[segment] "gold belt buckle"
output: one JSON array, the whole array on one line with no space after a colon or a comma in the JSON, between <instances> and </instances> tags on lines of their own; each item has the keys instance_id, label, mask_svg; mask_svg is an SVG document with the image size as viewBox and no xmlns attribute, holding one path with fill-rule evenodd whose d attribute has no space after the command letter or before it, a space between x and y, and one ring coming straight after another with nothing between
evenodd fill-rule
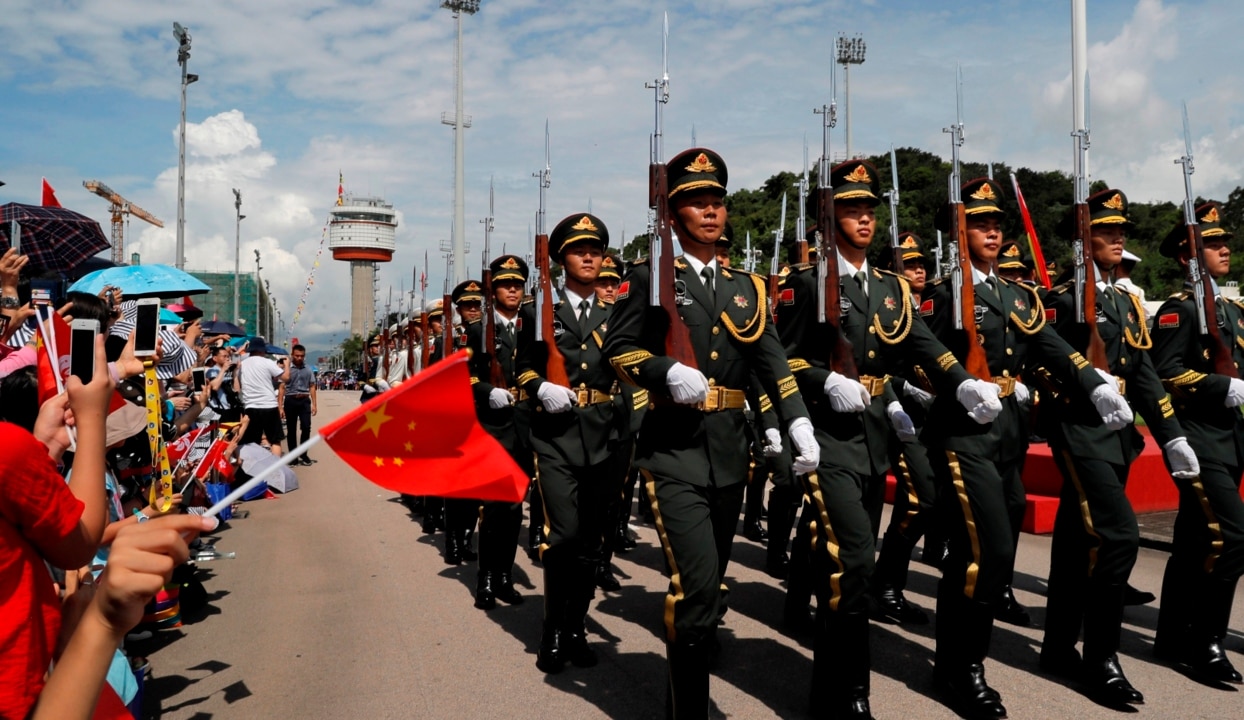
<instances>
[{"instance_id":1,"label":"gold belt buckle","mask_svg":"<svg viewBox=\"0 0 1244 720\"><path fill-rule=\"evenodd\" d=\"M702 409L707 412L712 412L719 409L722 401L721 392L722 388L715 386L708 388Z\"/></svg>"},{"instance_id":2,"label":"gold belt buckle","mask_svg":"<svg viewBox=\"0 0 1244 720\"><path fill-rule=\"evenodd\" d=\"M577 403L579 407L585 407L588 403L590 399L590 390L584 388L580 388L576 390L577 396Z\"/></svg>"},{"instance_id":3,"label":"gold belt buckle","mask_svg":"<svg viewBox=\"0 0 1244 720\"><path fill-rule=\"evenodd\" d=\"M1119 395L1126 395L1126 382L1124 378L1119 377L1115 377L1117 383Z\"/></svg>"},{"instance_id":4,"label":"gold belt buckle","mask_svg":"<svg viewBox=\"0 0 1244 720\"><path fill-rule=\"evenodd\" d=\"M1011 395L1014 393L1015 379L1011 377L994 377L994 381L1000 389L1000 397L1006 397Z\"/></svg>"}]
</instances>

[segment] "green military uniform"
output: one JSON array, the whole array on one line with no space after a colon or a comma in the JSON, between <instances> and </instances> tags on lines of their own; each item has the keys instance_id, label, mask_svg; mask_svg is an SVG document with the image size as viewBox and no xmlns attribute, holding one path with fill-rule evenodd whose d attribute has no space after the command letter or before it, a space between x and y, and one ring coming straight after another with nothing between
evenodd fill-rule
<instances>
[{"instance_id":1,"label":"green military uniform","mask_svg":"<svg viewBox=\"0 0 1244 720\"><path fill-rule=\"evenodd\" d=\"M1146 442L1132 424L1117 432L1107 429L1085 398L1040 380L1040 371L1029 379L1042 391L1041 420L1064 481L1054 527L1042 663L1043 669L1066 676L1083 677L1094 693L1115 704L1142 702L1144 698L1128 684L1117 664L1124 590L1139 550L1139 532L1135 515L1124 490L1130 466ZM1139 299L1110 285L1109 270L1095 269L1097 330L1105 348L1107 371L1116 377L1130 404L1140 413L1161 448L1183 434L1147 351L1152 345ZM1074 348L1088 355L1088 328L1075 314L1075 284L1070 280L1054 287L1044 298L1047 322ZM1130 228L1125 194L1108 188L1088 198L1091 224ZM1084 666L1074 648L1084 626Z\"/></svg>"},{"instance_id":2,"label":"green military uniform","mask_svg":"<svg viewBox=\"0 0 1244 720\"><path fill-rule=\"evenodd\" d=\"M404 496L409 498L408 506L420 508L423 516L421 530L426 534L431 534L445 529L444 499L439 497L418 497ZM427 301L423 312L428 316L430 337L423 339L429 346L429 354L428 367L440 361L443 355L443 332L439 334L433 332L431 322L438 317L444 323L443 299Z\"/></svg>"},{"instance_id":3,"label":"green military uniform","mask_svg":"<svg viewBox=\"0 0 1244 720\"><path fill-rule=\"evenodd\" d=\"M521 305L514 319L507 319L494 310L495 347L487 348L486 319L466 324L467 346L473 350L469 363L476 410L481 426L498 440L529 478L534 472L534 457L529 441L530 410L524 396L517 388L515 367L518 327L532 319L526 306ZM522 504L491 501L482 503L479 527L479 566L475 606L484 609L494 608L496 598L513 605L524 599L513 587L512 571L522 519ZM504 255L489 263L492 283L511 281L526 282L528 271L526 263L515 255ZM494 386L490 381L494 357L500 368L504 386ZM496 408L493 395L509 393L509 403Z\"/></svg>"},{"instance_id":4,"label":"green military uniform","mask_svg":"<svg viewBox=\"0 0 1244 720\"><path fill-rule=\"evenodd\" d=\"M1088 392L1104 382L1084 358L1045 323L1044 309L1036 291L1026 286L983 274L974 268L963 280L974 284L975 308L963 323L974 323L979 344L984 348L990 375L1001 389L1002 412L991 423L979 424L954 400L954 394L938 393L921 437L927 446L948 514L949 555L944 563L937 601L935 683L956 700L972 708L973 714L1000 716L1006 712L996 694L984 681L983 664L990 646L994 607L1000 601L1013 569L1017 536L1024 512L1025 494L1021 477L1029 436L1027 421L1014 392L1016 379L1027 367L1040 365L1066 384L1069 393ZM968 334L953 327L953 295L950 281L941 278L927 286L920 312L957 359L966 360ZM966 183L962 189L967 216L1001 214L1002 189L995 182L982 178ZM941 364L924 367L935 384ZM940 229L947 229L945 216L939 216Z\"/></svg>"},{"instance_id":5,"label":"green military uniform","mask_svg":"<svg viewBox=\"0 0 1244 720\"><path fill-rule=\"evenodd\" d=\"M703 266L711 281L711 290L688 256L674 260L674 277L662 279L675 289L678 312L689 333L697 367L709 384L705 406L673 404L667 382L672 368L687 369L664 352L669 319L662 310L649 304L651 269L645 262L634 265L620 290L605 351L621 379L649 390L654 403L646 413L636 443L635 460L646 484L670 576L664 616L670 673L670 699L674 717L706 717L708 709L708 664L716 644L715 633L724 600L722 586L749 472L743 392L754 374L784 420L806 417L806 410L768 316L764 279L749 273L717 267L715 258ZM727 171L723 160L713 151L697 148L681 153L668 163L671 205L682 192L689 197L724 196Z\"/></svg>"},{"instance_id":6,"label":"green military uniform","mask_svg":"<svg viewBox=\"0 0 1244 720\"><path fill-rule=\"evenodd\" d=\"M541 551L545 583L545 624L538 664L547 672L557 672L566 658L581 666L595 665L596 659L586 645L584 620L594 594L595 573L600 563L609 503L616 498L619 457L624 418L618 414L617 382L600 350L610 329L612 308L591 294L572 303L566 290L562 290L552 318L554 340L564 359L564 369L577 399L569 411L553 413L542 403L536 404L531 421L531 439L535 452L545 519L545 543ZM540 397L550 354L544 340L536 342L535 331L538 324L534 319L520 330L517 360L518 384L531 398ZM602 221L589 214L576 214L561 221L550 235L550 254L560 258L568 246L585 241L606 247L609 235Z\"/></svg>"},{"instance_id":7,"label":"green military uniform","mask_svg":"<svg viewBox=\"0 0 1244 720\"><path fill-rule=\"evenodd\" d=\"M444 518L445 540L444 563L458 566L463 560L474 561L478 559L477 553L472 549L470 539L479 516L480 501L457 498L445 498L444 503ZM458 308L464 303L483 303L483 288L481 281L468 279L458 284L451 292L452 304ZM466 347L466 325L456 325L450 330L449 341L453 343L453 352Z\"/></svg>"},{"instance_id":8,"label":"green military uniform","mask_svg":"<svg viewBox=\"0 0 1244 720\"><path fill-rule=\"evenodd\" d=\"M863 413L835 411L826 392L827 380L839 369L831 365L836 335L831 326L818 323L818 274L812 264L795 265L782 282L778 308L779 330L791 367L808 405L821 449L820 466L804 478L805 491L813 506L812 571L817 594L817 622L814 654L812 708L853 707L852 714L866 718L871 669L868 658L868 591L874 567L875 544L889 463L887 452L892 427L891 410L898 400L887 379L892 372L913 362L933 363L947 357L945 370L939 378L952 396L957 385L971 379L917 316L906 280L891 272L863 267L856 271L835 251L829 253L828 262L839 263L839 330L850 345L860 382L872 398ZM831 176L835 202L878 204L879 185L875 168L860 159L834 166Z\"/></svg>"},{"instance_id":9,"label":"green military uniform","mask_svg":"<svg viewBox=\"0 0 1244 720\"><path fill-rule=\"evenodd\" d=\"M1239 408L1244 392L1239 379L1213 370L1210 335L1200 333L1196 299L1190 288L1172 296L1160 307L1154 324L1152 358L1158 374L1170 392L1175 413L1200 464L1200 478L1176 481L1181 496L1174 532L1174 548L1165 570L1155 648L1159 656L1189 666L1199 677L1216 682L1240 682L1240 676L1223 653L1222 642L1226 632L1238 578L1244 570L1244 504L1240 496L1241 477L1244 472L1244 419ZM1217 296L1214 300L1215 314L1206 321L1215 323L1236 367L1244 362L1244 304ZM1204 242L1230 241L1233 235L1221 227L1218 206L1209 202L1195 209ZM1181 223L1162 244L1160 252L1168 257L1187 256L1186 233Z\"/></svg>"}]
</instances>

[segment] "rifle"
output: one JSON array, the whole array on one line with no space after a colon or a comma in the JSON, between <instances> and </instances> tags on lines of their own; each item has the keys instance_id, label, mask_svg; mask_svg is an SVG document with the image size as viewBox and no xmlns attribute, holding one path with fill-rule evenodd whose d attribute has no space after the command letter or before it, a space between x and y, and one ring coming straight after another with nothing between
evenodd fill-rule
<instances>
[{"instance_id":1,"label":"rifle","mask_svg":"<svg viewBox=\"0 0 1244 720\"><path fill-rule=\"evenodd\" d=\"M1188 239L1189 256L1188 263L1188 278L1194 294L1200 333L1209 338L1210 346L1209 350L1215 373L1238 379L1239 375L1233 361L1231 349L1225 344L1217 320L1217 313L1211 279L1203 264L1204 243L1197 220L1190 178L1194 171L1192 150L1186 104L1182 107L1185 145L1185 155L1174 162L1182 165L1185 185L1184 222Z\"/></svg>"},{"instance_id":2,"label":"rifle","mask_svg":"<svg viewBox=\"0 0 1244 720\"><path fill-rule=\"evenodd\" d=\"M535 257L532 269L535 298L535 329L536 341L544 343L547 353L545 380L569 388L569 381L564 357L557 345L554 329L554 304L550 270L549 239L545 229L545 190L551 186L551 168L549 162L549 140L548 125L546 121L545 169L533 174L539 181L539 205L536 217L536 232L534 240Z\"/></svg>"},{"instance_id":3,"label":"rifle","mask_svg":"<svg viewBox=\"0 0 1244 720\"><path fill-rule=\"evenodd\" d=\"M446 254L447 264L447 269L443 287L442 306L442 344L440 360L446 360L452 352L454 341L453 311L451 282L454 276L454 256L452 252Z\"/></svg>"},{"instance_id":4,"label":"rifle","mask_svg":"<svg viewBox=\"0 0 1244 720\"><path fill-rule=\"evenodd\" d=\"M885 194L888 200L890 211L891 246L893 256L895 272L901 275L904 269L903 253L900 246L897 214L899 199L899 187L895 149L892 144L890 152L892 179L892 189Z\"/></svg>"},{"instance_id":5,"label":"rifle","mask_svg":"<svg viewBox=\"0 0 1244 720\"><path fill-rule=\"evenodd\" d=\"M406 372L407 378L413 377L414 373L415 345L415 324L413 320L413 315L415 311L415 306L414 301L415 293L414 289L418 281L418 277L417 268L412 266L412 284L410 313L407 318L406 327Z\"/></svg>"},{"instance_id":6,"label":"rifle","mask_svg":"<svg viewBox=\"0 0 1244 720\"><path fill-rule=\"evenodd\" d=\"M806 199L809 193L808 170L808 153L807 142L805 133L803 152L803 163L802 176L797 184L799 205L799 212L796 222L796 245L800 261L805 264L808 260L808 252L806 218L807 214Z\"/></svg>"},{"instance_id":7,"label":"rifle","mask_svg":"<svg viewBox=\"0 0 1244 720\"><path fill-rule=\"evenodd\" d=\"M382 358L381 363L383 372L386 379L388 378L390 367L390 355L388 347L388 343L390 338L389 323L392 295L391 285L389 291L389 296L385 306L385 315L383 321L381 348Z\"/></svg>"},{"instance_id":8,"label":"rifle","mask_svg":"<svg viewBox=\"0 0 1244 720\"><path fill-rule=\"evenodd\" d=\"M421 345L421 370L425 369L429 366L430 360L431 339L430 335L429 316L425 308L420 317ZM421 299L426 303L427 282L428 260L428 255L425 250L425 259L424 272L420 281L420 289Z\"/></svg>"},{"instance_id":9,"label":"rifle","mask_svg":"<svg viewBox=\"0 0 1244 720\"><path fill-rule=\"evenodd\" d=\"M663 27L662 46L662 77L645 84L645 88L654 90L655 122L654 133L650 138L649 205L649 240L650 272L649 305L662 308L668 322L665 340L665 355L682 364L694 368L698 367L691 341L689 330L678 311L675 289L674 253L668 202L668 173L663 158L663 107L669 100L669 84L667 44L668 36L668 15L666 14Z\"/></svg>"},{"instance_id":10,"label":"rifle","mask_svg":"<svg viewBox=\"0 0 1244 720\"><path fill-rule=\"evenodd\" d=\"M505 374L497 356L495 305L493 290L492 273L489 262L491 242L491 233L493 229L494 199L493 184L490 178L490 207L489 216L482 220L485 227L485 235L482 268L484 331L482 335L483 346L482 350L490 358L489 383L498 388L508 387Z\"/></svg>"},{"instance_id":11,"label":"rifle","mask_svg":"<svg viewBox=\"0 0 1244 720\"><path fill-rule=\"evenodd\" d=\"M770 270L768 277L768 286L770 310L773 321L776 322L779 303L780 285L779 255L784 236L784 231L786 211L786 196L784 192L779 226L777 230L773 231L774 237L774 253L771 259Z\"/></svg>"},{"instance_id":12,"label":"rifle","mask_svg":"<svg viewBox=\"0 0 1244 720\"><path fill-rule=\"evenodd\" d=\"M971 258L967 242L965 208L961 195L960 148L964 141L962 115L962 72L960 66L957 70L956 104L957 112L955 124L942 130L952 136L952 169L948 182L948 205L950 224L950 240L948 244L954 328L964 331L967 341L965 369L979 379L987 380L991 378L987 357L977 338L975 319L975 300Z\"/></svg>"},{"instance_id":13,"label":"rifle","mask_svg":"<svg viewBox=\"0 0 1244 720\"><path fill-rule=\"evenodd\" d=\"M1109 372L1109 365L1105 346L1097 327L1097 295L1095 262L1092 256L1091 239L1091 218L1087 198L1088 181L1086 169L1089 129L1085 126L1073 130L1077 152L1074 161L1074 197L1075 231L1072 243L1072 250L1075 303L1074 315L1078 322L1084 325L1088 334L1088 343L1085 355L1094 368Z\"/></svg>"},{"instance_id":14,"label":"rifle","mask_svg":"<svg viewBox=\"0 0 1244 720\"><path fill-rule=\"evenodd\" d=\"M830 366L832 370L852 379L859 378L852 347L841 328L841 293L836 242L836 222L831 174L830 131L836 124L836 87L834 73L831 65L831 103L813 111L822 116L823 147L818 169L816 242L817 250L818 323L828 325L831 335ZM805 239L801 246L801 255L806 256L807 244Z\"/></svg>"}]
</instances>

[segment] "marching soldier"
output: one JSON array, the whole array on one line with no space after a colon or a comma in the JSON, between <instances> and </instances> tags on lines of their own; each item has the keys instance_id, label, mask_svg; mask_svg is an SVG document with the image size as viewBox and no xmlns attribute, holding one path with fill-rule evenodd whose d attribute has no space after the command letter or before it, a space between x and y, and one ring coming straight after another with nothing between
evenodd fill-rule
<instances>
[{"instance_id":1,"label":"marching soldier","mask_svg":"<svg viewBox=\"0 0 1244 720\"><path fill-rule=\"evenodd\" d=\"M1135 515L1124 490L1130 465L1145 444L1132 424L1117 432L1106 429L1083 400L1053 387L1043 388L1042 414L1055 460L1064 480L1053 536L1045 629L1040 662L1045 671L1084 682L1091 695L1110 705L1143 703L1143 697L1125 678L1117 658L1126 584L1139 550L1139 532ZM1114 268L1121 262L1126 231L1132 227L1124 193L1110 188L1088 198L1091 248L1097 292L1097 327L1105 348L1109 369L1135 410L1139 412L1164 452L1173 475L1190 480L1198 474L1197 464L1147 352L1151 344L1142 309L1136 297L1116 290L1111 281ZM1045 297L1046 319L1076 349L1086 353L1089 343L1086 326L1075 317L1075 284L1070 280L1054 287ZM1083 660L1075 648L1083 626Z\"/></svg>"},{"instance_id":2,"label":"marching soldier","mask_svg":"<svg viewBox=\"0 0 1244 720\"><path fill-rule=\"evenodd\" d=\"M806 496L813 502L812 574L817 596L811 707L817 717L872 718L869 703L870 681L868 591L874 567L875 541L883 499L889 434L892 430L907 440L915 439L915 429L886 379L892 369L914 362L940 367L935 380L946 396L959 395L968 410L993 399L992 387L972 378L917 317L906 281L895 274L868 267L866 254L875 232L875 209L881 194L875 168L864 160L851 160L831 169L836 247L827 249L828 261L837 264L840 283L840 331L850 345L859 379L843 375L831 363L837 334L831 326L818 323L818 275L813 264L794 265L783 281L778 312L780 334L793 372L808 405L821 449L819 466L804 478Z\"/></svg>"},{"instance_id":3,"label":"marching soldier","mask_svg":"<svg viewBox=\"0 0 1244 720\"><path fill-rule=\"evenodd\" d=\"M464 561L476 561L479 555L472 549L470 537L473 533L480 506L478 501L466 499L446 498L444 502L444 518L445 540L444 563L451 565L459 565ZM466 346L466 327L471 323L478 323L482 315L483 288L479 280L465 280L452 289L451 300L463 324L456 327L449 338L456 350Z\"/></svg>"},{"instance_id":4,"label":"marching soldier","mask_svg":"<svg viewBox=\"0 0 1244 720\"><path fill-rule=\"evenodd\" d=\"M669 665L669 709L674 718L706 718L709 704L709 664L717 646L715 631L725 608L724 576L748 478L749 454L744 438L746 422L743 390L754 376L778 409L797 451L796 467L805 472L816 465L819 453L799 391L768 318L765 282L759 276L719 267L714 249L728 219L725 207L727 168L721 157L711 150L696 148L682 152L668 162L668 198L671 224L685 253L674 260L675 277L663 279L676 289L679 314L689 333L697 368L678 362L665 354L665 338L670 319L662 309L648 305L651 270L645 263L636 263L620 291L604 352L623 381L649 389L652 399L636 441L635 461L647 486L656 526L671 577L664 615Z\"/></svg>"},{"instance_id":5,"label":"marching soldier","mask_svg":"<svg viewBox=\"0 0 1244 720\"><path fill-rule=\"evenodd\" d=\"M443 357L444 327L444 316L443 299L438 298L427 302L424 311L428 318L428 329L429 337L425 338L424 342L430 344L429 359L429 366L436 363ZM445 513L445 503L443 498L428 496L423 501L424 514L421 528L423 533L430 534L446 528Z\"/></svg>"},{"instance_id":6,"label":"marching soldier","mask_svg":"<svg viewBox=\"0 0 1244 720\"><path fill-rule=\"evenodd\" d=\"M545 513L545 543L541 551L545 590L544 625L536 666L547 673L558 673L567 661L579 667L594 667L598 658L587 642L584 621L595 592L595 576L601 560L608 508L619 492L620 426L614 395L616 384L600 350L611 327L611 306L597 299L594 288L609 233L600 218L585 213L572 215L559 222L549 237L549 255L563 267L565 282L552 318L554 341L563 358L570 388L546 380L549 352L545 341L535 341L535 322L526 323L520 332L517 366L519 387L539 402L531 419L531 441L536 453L539 487Z\"/></svg>"},{"instance_id":7,"label":"marching soldier","mask_svg":"<svg viewBox=\"0 0 1244 720\"><path fill-rule=\"evenodd\" d=\"M518 331L522 324L532 322L530 312L522 312L523 290L528 277L528 265L516 255L503 255L490 262L495 330L495 348L486 348L485 322L481 320L466 320L465 325L468 348L480 350L471 356L470 367L476 409L481 425L498 440L529 478L534 472L534 458L529 442L529 410L524 393L517 388L515 369ZM512 573L522 519L522 503L483 502L479 533L479 567L474 607L487 610L494 608L498 599L509 604L520 604L524 597L514 588ZM500 364L505 386L494 386L490 382L493 359Z\"/></svg>"},{"instance_id":8,"label":"marching soldier","mask_svg":"<svg viewBox=\"0 0 1244 720\"><path fill-rule=\"evenodd\" d=\"M997 278L993 268L1001 245L1002 189L995 181L980 177L962 185L968 250L963 282L974 284L975 305L960 331L953 326L954 294L945 277L930 284L919 311L957 359L967 358L969 330L973 325L1002 405L1001 414L986 424L951 399L954 394L938 393L923 435L948 512L949 553L938 588L934 684L959 711L972 718L998 718L1007 716L999 694L986 683L983 664L990 647L995 611L1013 570L1017 536L1026 500L1020 477L1028 443L1028 428L1019 406L1027 401L1028 389L1015 378L1029 366L1042 366L1074 396L1087 395L1092 408L1113 431L1131 421L1131 411L1113 384L1106 384L1084 357L1045 324L1044 308L1034 289ZM944 210L937 218L939 229L949 230L949 215ZM941 374L940 364L924 368L931 378Z\"/></svg>"},{"instance_id":9,"label":"marching soldier","mask_svg":"<svg viewBox=\"0 0 1244 720\"><path fill-rule=\"evenodd\" d=\"M1009 241L1002 245L999 252L996 272L998 276L1010 282L1031 284L1031 278L1034 268L1032 261L1017 242Z\"/></svg>"},{"instance_id":10,"label":"marching soldier","mask_svg":"<svg viewBox=\"0 0 1244 720\"><path fill-rule=\"evenodd\" d=\"M1187 668L1196 678L1213 683L1241 683L1241 678L1222 649L1237 583L1244 568L1244 504L1240 496L1241 477L1244 472L1244 418L1239 410L1244 401L1244 380L1215 372L1211 357L1215 344L1210 335L1200 333L1196 296L1189 286L1171 297L1160 307L1154 324L1152 357L1158 373L1171 395L1175 413L1200 464L1199 478L1176 478L1180 499L1175 526L1174 548L1166 566L1154 649L1157 655ZM1203 239L1202 267L1212 280L1214 314L1205 320L1218 326L1218 335L1237 368L1244 360L1244 304L1220 296L1217 281L1229 273L1233 234L1221 226L1219 205L1208 202L1196 208L1197 228ZM1160 253L1186 266L1189 260L1188 230L1181 222L1161 244Z\"/></svg>"}]
</instances>

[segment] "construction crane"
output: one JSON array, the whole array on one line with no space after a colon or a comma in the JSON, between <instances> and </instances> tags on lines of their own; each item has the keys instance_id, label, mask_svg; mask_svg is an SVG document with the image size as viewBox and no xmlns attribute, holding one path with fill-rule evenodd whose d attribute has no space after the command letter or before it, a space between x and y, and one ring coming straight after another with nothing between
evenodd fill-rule
<instances>
[{"instance_id":1,"label":"construction crane","mask_svg":"<svg viewBox=\"0 0 1244 720\"><path fill-rule=\"evenodd\" d=\"M157 227L164 228L164 223L153 215L128 201L101 181L83 181L83 186L89 191L109 201L111 214L111 237L112 253L111 258L114 263L121 264L125 262L124 247L124 233L128 215L133 215Z\"/></svg>"}]
</instances>

